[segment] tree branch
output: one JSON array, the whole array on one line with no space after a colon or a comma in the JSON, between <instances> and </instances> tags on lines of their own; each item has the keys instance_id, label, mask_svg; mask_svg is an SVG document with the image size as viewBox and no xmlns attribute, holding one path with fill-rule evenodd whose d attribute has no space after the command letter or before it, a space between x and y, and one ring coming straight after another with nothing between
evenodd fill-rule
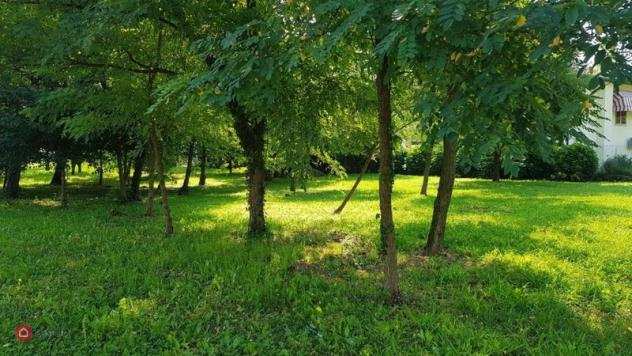
<instances>
[{"instance_id":1,"label":"tree branch","mask_svg":"<svg viewBox=\"0 0 632 356\"><path fill-rule=\"evenodd\" d=\"M176 72L168 69L156 67L156 68L148 66L145 68L130 68L125 66L119 65L112 63L98 63L79 60L70 59L69 63L73 66L79 66L91 68L108 68L121 70L131 72L133 73L146 74L158 73L172 75L179 74Z\"/></svg>"},{"instance_id":2,"label":"tree branch","mask_svg":"<svg viewBox=\"0 0 632 356\"><path fill-rule=\"evenodd\" d=\"M145 68L151 68L151 66L140 62L141 61L136 60L135 58L129 50L125 49L124 50L124 51L127 55L129 60L139 66Z\"/></svg>"},{"instance_id":3,"label":"tree branch","mask_svg":"<svg viewBox=\"0 0 632 356\"><path fill-rule=\"evenodd\" d=\"M159 17L158 19L161 23L162 22L175 29L178 29L178 25L175 23L163 17Z\"/></svg>"}]
</instances>

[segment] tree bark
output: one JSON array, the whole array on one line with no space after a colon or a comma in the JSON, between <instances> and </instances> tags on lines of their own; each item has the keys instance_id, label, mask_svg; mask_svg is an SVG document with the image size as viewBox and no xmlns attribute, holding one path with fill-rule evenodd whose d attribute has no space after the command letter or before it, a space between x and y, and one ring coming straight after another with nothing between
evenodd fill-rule
<instances>
[{"instance_id":1,"label":"tree bark","mask_svg":"<svg viewBox=\"0 0 632 356\"><path fill-rule=\"evenodd\" d=\"M119 150L116 155L117 167L118 178L119 188L119 200L122 204L128 201L127 183L126 171L126 167L125 169L126 164L124 160L124 155L123 151Z\"/></svg>"},{"instance_id":2,"label":"tree bark","mask_svg":"<svg viewBox=\"0 0 632 356\"><path fill-rule=\"evenodd\" d=\"M424 196L427 196L427 190L429 181L429 177L432 161L432 147L430 147L427 153L426 153L424 165L423 179L421 187L420 194Z\"/></svg>"},{"instance_id":3,"label":"tree bark","mask_svg":"<svg viewBox=\"0 0 632 356\"><path fill-rule=\"evenodd\" d=\"M201 186L205 186L206 182L206 176L207 156L207 151L205 147L202 147L200 151L200 170L199 181L198 185Z\"/></svg>"},{"instance_id":4,"label":"tree bark","mask_svg":"<svg viewBox=\"0 0 632 356\"><path fill-rule=\"evenodd\" d=\"M155 188L155 178L157 166L158 154L157 156L158 146L157 128L156 125L155 118L151 117L149 124L149 142L151 153L151 157L149 167L149 185L145 216L153 216L155 210L154 206ZM161 61L161 57L163 42L163 32L161 27L158 31L155 56L156 56L154 63L157 68ZM150 72L147 79L147 91L149 98L149 104L153 103L153 93L156 76L156 72Z\"/></svg>"},{"instance_id":5,"label":"tree bark","mask_svg":"<svg viewBox=\"0 0 632 356\"><path fill-rule=\"evenodd\" d=\"M451 200L455 178L456 166L456 139L452 139L444 138L443 143L443 157L438 192L435 199L432 219L430 229L427 238L427 242L424 251L424 255L436 255L443 247L444 236L447 223L448 212Z\"/></svg>"},{"instance_id":6,"label":"tree bark","mask_svg":"<svg viewBox=\"0 0 632 356\"><path fill-rule=\"evenodd\" d=\"M21 166L18 164L13 164L6 168L4 184L3 189L8 199L14 199L18 197L20 188L19 184L21 176Z\"/></svg>"},{"instance_id":7,"label":"tree bark","mask_svg":"<svg viewBox=\"0 0 632 356\"><path fill-rule=\"evenodd\" d=\"M296 190L296 177L294 173L290 169L289 174L289 189L292 194L295 194Z\"/></svg>"},{"instance_id":8,"label":"tree bark","mask_svg":"<svg viewBox=\"0 0 632 356\"><path fill-rule=\"evenodd\" d=\"M261 119L251 118L245 110L237 101L233 100L227 105L233 117L234 125L240 144L247 156L247 173L248 195L249 223L248 234L252 237L260 235L266 232L266 227L264 211L265 181L266 175L264 153L265 143L266 121L262 117Z\"/></svg>"},{"instance_id":9,"label":"tree bark","mask_svg":"<svg viewBox=\"0 0 632 356\"><path fill-rule=\"evenodd\" d=\"M71 174L74 175L76 174L76 162L73 160L71 160Z\"/></svg>"},{"instance_id":10,"label":"tree bark","mask_svg":"<svg viewBox=\"0 0 632 356\"><path fill-rule=\"evenodd\" d=\"M386 284L390 294L390 302L394 304L399 303L401 298L397 262L397 254L392 206L393 164L393 155L391 105L391 87L389 75L389 59L386 55L382 60L377 74L375 83L377 92L379 109L379 125L378 129L379 143L379 186L380 208L380 228L382 244L381 251L385 258L384 269L385 267Z\"/></svg>"},{"instance_id":11,"label":"tree bark","mask_svg":"<svg viewBox=\"0 0 632 356\"><path fill-rule=\"evenodd\" d=\"M155 123L152 121L152 129L150 134L152 137L152 145L154 153L154 165L159 177L159 186L161 193L161 199L163 212L165 220L165 227L164 231L166 235L172 235L174 232L173 222L168 199L168 192L166 188L165 176L165 172L163 160L163 154L162 141L159 136Z\"/></svg>"},{"instance_id":12,"label":"tree bark","mask_svg":"<svg viewBox=\"0 0 632 356\"><path fill-rule=\"evenodd\" d=\"M65 169L66 168L66 164L65 160L57 159L56 160L55 165L55 169L50 185L61 185L62 179L62 173Z\"/></svg>"},{"instance_id":13,"label":"tree bark","mask_svg":"<svg viewBox=\"0 0 632 356\"><path fill-rule=\"evenodd\" d=\"M194 152L195 144L192 140L189 144L188 148L187 157L187 165L186 167L184 180L182 185L178 192L179 195L183 195L188 193L189 187L189 182L192 171L193 158Z\"/></svg>"},{"instance_id":14,"label":"tree bark","mask_svg":"<svg viewBox=\"0 0 632 356\"><path fill-rule=\"evenodd\" d=\"M154 141L150 133L150 139L151 159L149 164L149 168L148 193L146 204L146 209L145 216L154 216L155 212L154 204L155 192L155 181L156 169L155 162L154 145Z\"/></svg>"},{"instance_id":15,"label":"tree bark","mask_svg":"<svg viewBox=\"0 0 632 356\"><path fill-rule=\"evenodd\" d=\"M66 165L66 161L64 159L63 166L64 167L61 171L60 195L61 207L66 207L68 203L66 187L66 168L65 170Z\"/></svg>"},{"instance_id":16,"label":"tree bark","mask_svg":"<svg viewBox=\"0 0 632 356\"><path fill-rule=\"evenodd\" d=\"M372 160L375 153L375 146L367 156L364 163L362 168L351 189L346 195L339 207L334 210L333 214L340 214L344 209L351 198L354 194L369 166Z\"/></svg>"},{"instance_id":17,"label":"tree bark","mask_svg":"<svg viewBox=\"0 0 632 356\"><path fill-rule=\"evenodd\" d=\"M493 167L492 180L495 182L499 182L501 178L501 169L502 171L501 162L501 155L500 148L494 152L493 157Z\"/></svg>"},{"instance_id":18,"label":"tree bark","mask_svg":"<svg viewBox=\"0 0 632 356\"><path fill-rule=\"evenodd\" d=\"M128 156L127 152L123 155L124 169L124 181L127 187L129 184L132 165L132 161Z\"/></svg>"},{"instance_id":19,"label":"tree bark","mask_svg":"<svg viewBox=\"0 0 632 356\"><path fill-rule=\"evenodd\" d=\"M141 199L140 190L140 186L145 159L145 151L143 148L140 152L135 159L134 164L134 171L131 180L130 185L130 189L128 199L135 201L140 201Z\"/></svg>"},{"instance_id":20,"label":"tree bark","mask_svg":"<svg viewBox=\"0 0 632 356\"><path fill-rule=\"evenodd\" d=\"M103 184L103 175L104 171L103 166L103 162L100 158L97 169L98 179L98 186L102 186Z\"/></svg>"}]
</instances>

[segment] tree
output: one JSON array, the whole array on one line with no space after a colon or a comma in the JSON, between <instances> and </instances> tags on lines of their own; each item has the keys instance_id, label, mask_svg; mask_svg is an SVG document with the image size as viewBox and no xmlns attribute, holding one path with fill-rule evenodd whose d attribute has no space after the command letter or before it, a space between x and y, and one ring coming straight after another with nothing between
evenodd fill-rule
<instances>
[{"instance_id":1,"label":"tree","mask_svg":"<svg viewBox=\"0 0 632 356\"><path fill-rule=\"evenodd\" d=\"M386 279L386 284L389 290L391 303L398 303L400 299L397 264L397 252L395 238L395 229L392 210L392 197L393 171L392 166L393 154L392 91L393 78L397 72L397 66L393 53L384 43L389 43L389 31L392 24L391 15L396 8L395 2L389 1L364 2L331 1L324 4L316 11L328 15L334 20L324 20L325 26L330 26L325 53L329 53L344 37L348 38L348 47L361 52L365 56L362 60L369 65L375 75L375 90L377 97L378 135L379 178L381 253L384 257L384 264Z\"/></svg>"},{"instance_id":2,"label":"tree","mask_svg":"<svg viewBox=\"0 0 632 356\"><path fill-rule=\"evenodd\" d=\"M120 163L121 192L126 185L132 159L136 168L132 181L132 196L137 195L145 151L150 153L150 189L147 203L149 215L153 214L153 194L154 168L157 173L165 218L165 234L173 234L173 229L165 181L164 146L166 132L165 127L170 118L169 111L154 110L148 115L147 110L154 104L153 92L164 76L173 75L177 71L169 66L186 65L182 55L186 53L179 27L172 21L183 16L180 2L164 3L160 1L142 2L132 1L110 2L97 0L75 4L44 1L40 2L29 2L29 6L37 7L46 13L42 22L51 22L64 31L48 31L47 39L50 51L46 65L92 72L103 76L103 88L127 79L134 94L126 97L136 100L131 106L123 106L126 116L133 115L141 143L135 151L135 156L128 161L125 154L119 154ZM107 115L92 115L102 119L108 119L113 108L102 101L99 113ZM90 127L86 131L108 125L106 120ZM159 118L156 114L165 115Z\"/></svg>"},{"instance_id":3,"label":"tree","mask_svg":"<svg viewBox=\"0 0 632 356\"><path fill-rule=\"evenodd\" d=\"M200 169L199 181L198 185L201 186L205 186L206 184L206 180L207 158L207 150L205 146L200 147L199 159Z\"/></svg>"},{"instance_id":4,"label":"tree","mask_svg":"<svg viewBox=\"0 0 632 356\"><path fill-rule=\"evenodd\" d=\"M37 161L40 156L39 149L42 145L40 138L42 134L39 125L31 121L21 113L22 109L32 104L35 99L35 92L29 87L29 83L19 84L4 75L0 75L0 148L0 172L4 172L4 178L3 191L8 198L17 198L19 193L21 172L28 163Z\"/></svg>"},{"instance_id":5,"label":"tree","mask_svg":"<svg viewBox=\"0 0 632 356\"><path fill-rule=\"evenodd\" d=\"M311 42L303 40L310 37L311 13L305 4L268 1L249 1L222 8L205 26L210 30L196 43L200 53L206 60L207 69L198 71L186 76L191 80L184 84L189 97L198 96L216 109L224 108L231 116L233 127L246 159L249 215L248 234L254 237L267 232L264 212L265 182L268 161L280 161L284 167L302 176L308 171L312 156L328 161L327 140L323 135L323 125L329 117L325 108L336 108L340 100L329 101L337 92L331 87L342 84L338 78L322 71L323 65L312 57Z\"/></svg>"},{"instance_id":6,"label":"tree","mask_svg":"<svg viewBox=\"0 0 632 356\"><path fill-rule=\"evenodd\" d=\"M620 39L616 27L627 28L622 19L630 17L625 7L605 1L590 5L580 1L567 3L543 2L525 4L513 1L475 2L454 0L450 1L410 2L400 7L394 15L398 19L385 46L396 52L400 62L422 69L432 80L429 84L438 95L421 95L420 107L428 114L438 115L441 119L437 137L443 140L443 162L438 193L425 252L433 255L441 249L454 182L455 158L458 149L464 149L476 157L492 152L502 143L502 159L504 168L511 173L517 171L516 158L522 156L525 139L545 147L549 138L559 131L558 125L580 127L591 123L589 110L581 110L586 93L573 98L554 94L558 83L571 84L562 78L572 64L584 69L594 53L599 53L593 59L598 63L605 63L611 80L617 82L630 73L621 49L630 47L628 41ZM574 119L558 107L573 108ZM602 76L592 82L591 89L606 77ZM609 23L607 32L599 23ZM624 63L615 70L613 63ZM582 137L577 130L574 135Z\"/></svg>"},{"instance_id":7,"label":"tree","mask_svg":"<svg viewBox=\"0 0 632 356\"><path fill-rule=\"evenodd\" d=\"M189 182L192 170L194 153L195 147L195 142L191 141L188 146L187 153L187 161L185 175L183 183L178 193L178 194L182 195L188 193L189 186Z\"/></svg>"}]
</instances>

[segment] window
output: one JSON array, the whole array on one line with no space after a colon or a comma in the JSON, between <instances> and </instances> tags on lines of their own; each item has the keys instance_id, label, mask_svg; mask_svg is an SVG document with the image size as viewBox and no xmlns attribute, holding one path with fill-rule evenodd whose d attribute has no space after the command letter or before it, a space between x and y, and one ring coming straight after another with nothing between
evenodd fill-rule
<instances>
[{"instance_id":1,"label":"window","mask_svg":"<svg viewBox=\"0 0 632 356\"><path fill-rule=\"evenodd\" d=\"M627 111L619 111L617 112L616 113L615 124L621 125L625 125L627 123L626 118Z\"/></svg>"}]
</instances>

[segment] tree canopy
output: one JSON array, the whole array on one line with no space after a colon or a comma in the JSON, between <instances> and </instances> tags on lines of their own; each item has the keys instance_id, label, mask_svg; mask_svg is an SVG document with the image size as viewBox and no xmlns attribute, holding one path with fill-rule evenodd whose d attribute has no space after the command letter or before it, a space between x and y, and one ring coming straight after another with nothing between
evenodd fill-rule
<instances>
[{"instance_id":1,"label":"tree canopy","mask_svg":"<svg viewBox=\"0 0 632 356\"><path fill-rule=\"evenodd\" d=\"M146 215L154 215L154 184L158 183L167 236L175 232L166 184L170 169L187 160L187 184L196 151L204 170L211 160L232 167L244 163L246 174L249 237L269 236L264 206L266 181L279 174L304 183L317 172L345 175L341 155L368 155L367 165L377 148L380 167L380 227L386 279L392 303L400 301L397 274L396 226L392 211L394 152L402 141L423 141L431 156L434 143L442 142L441 178L425 252L430 255L441 252L457 164L475 168L491 156L508 174L516 175L528 155L534 153L548 160L554 147L572 138L590 144L589 135L599 123L595 91L609 82L618 85L632 79L631 52L632 6L628 1L424 0L393 1L335 0L286 1L274 0L218 1L152 0L92 0L0 1L0 129L0 168L4 173L8 196L18 196L20 171L32 163L55 162L64 199L66 161L87 161L102 170L104 160L117 166L119 201L141 200L141 180L146 173Z\"/></svg>"}]
</instances>

